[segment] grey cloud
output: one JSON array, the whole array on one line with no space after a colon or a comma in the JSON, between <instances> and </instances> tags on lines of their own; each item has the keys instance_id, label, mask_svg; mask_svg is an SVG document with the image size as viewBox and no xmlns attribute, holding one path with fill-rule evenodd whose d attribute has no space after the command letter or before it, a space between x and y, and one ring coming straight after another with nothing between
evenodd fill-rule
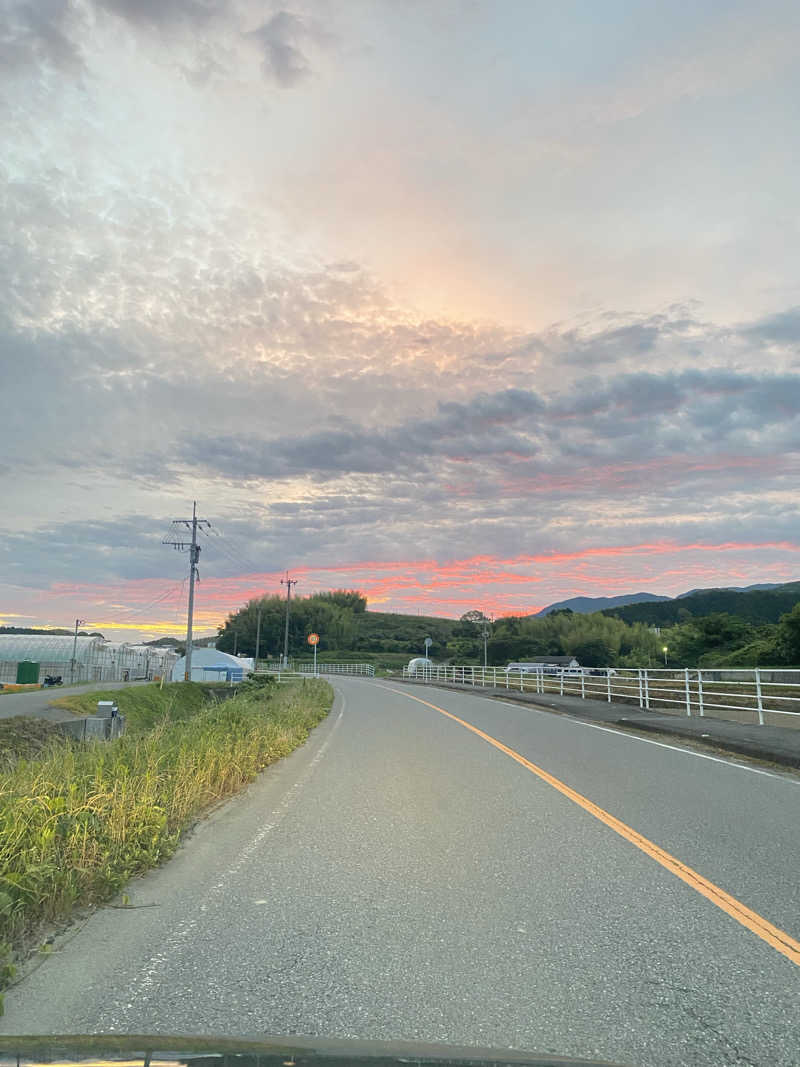
<instances>
[{"instance_id":1,"label":"grey cloud","mask_svg":"<svg viewBox=\"0 0 800 1067\"><path fill-rule=\"evenodd\" d=\"M743 447L753 456L800 447L800 375L756 376L715 369L664 375L622 375L618 380L585 396L559 392L547 397L520 389L477 395L471 403L441 403L434 417L407 420L384 429L342 424L335 430L296 433L266 440L252 435L193 436L184 440L180 452L181 460L224 476L254 479L306 476L322 480L353 474L402 476L412 471L433 478L453 461L474 463L472 478L522 465L530 475L574 473L576 463L635 464L654 458L686 457L694 459ZM560 425L567 418L570 430L564 433Z\"/></svg>"},{"instance_id":2,"label":"grey cloud","mask_svg":"<svg viewBox=\"0 0 800 1067\"><path fill-rule=\"evenodd\" d=\"M161 27L184 23L199 25L206 23L215 16L228 10L229 4L223 0L159 0L94 0L96 5L135 24L149 24Z\"/></svg>"},{"instance_id":3,"label":"grey cloud","mask_svg":"<svg viewBox=\"0 0 800 1067\"><path fill-rule=\"evenodd\" d=\"M744 332L750 338L783 344L795 345L800 344L800 307L796 307L768 316L745 328Z\"/></svg>"},{"instance_id":4,"label":"grey cloud","mask_svg":"<svg viewBox=\"0 0 800 1067\"><path fill-rule=\"evenodd\" d=\"M0 5L0 14L6 18L5 29L0 38L0 69L6 71L27 70L43 62L49 63L62 71L79 72L83 67L83 61L78 47L71 37L78 19L70 0L24 0L18 3L10 2Z\"/></svg>"},{"instance_id":5,"label":"grey cloud","mask_svg":"<svg viewBox=\"0 0 800 1067\"><path fill-rule=\"evenodd\" d=\"M263 56L262 65L265 75L283 88L291 88L309 76L312 71L307 52L309 48L330 42L330 35L313 19L284 10L278 10L267 21L246 35L256 42Z\"/></svg>"}]
</instances>

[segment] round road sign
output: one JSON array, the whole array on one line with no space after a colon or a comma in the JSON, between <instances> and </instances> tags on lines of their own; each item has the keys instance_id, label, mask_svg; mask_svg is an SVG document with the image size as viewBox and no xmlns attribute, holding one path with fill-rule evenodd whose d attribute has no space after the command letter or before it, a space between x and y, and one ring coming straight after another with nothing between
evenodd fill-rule
<instances>
[{"instance_id":1,"label":"round road sign","mask_svg":"<svg viewBox=\"0 0 800 1067\"><path fill-rule=\"evenodd\" d=\"M313 646L318 644L320 639L318 633L312 633L308 635L307 640L309 644Z\"/></svg>"}]
</instances>

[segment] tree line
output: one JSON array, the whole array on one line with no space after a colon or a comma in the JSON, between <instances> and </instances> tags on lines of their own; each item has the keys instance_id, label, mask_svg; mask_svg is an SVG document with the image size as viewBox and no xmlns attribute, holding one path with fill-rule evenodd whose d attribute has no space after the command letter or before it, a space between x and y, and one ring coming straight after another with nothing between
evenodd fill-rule
<instances>
[{"instance_id":1,"label":"tree line","mask_svg":"<svg viewBox=\"0 0 800 1067\"><path fill-rule=\"evenodd\" d=\"M313 631L320 635L319 653L348 659L385 655L388 663L423 654L426 635L433 641L430 653L435 660L479 665L483 662L485 637L487 664L497 666L549 656L573 655L582 666L648 667L667 666L684 667L743 667L800 665L800 602L773 623L759 623L725 612L685 617L671 625L657 627L638 621L631 622L609 613L578 614L566 608L543 616L510 616L491 621L479 611L466 612L459 620L367 611L366 597L358 591L341 589L291 599L289 654L294 657L311 655L306 636ZM278 658L283 652L286 600L275 595L251 600L238 611L230 614L219 632L217 645L222 651L254 656L260 611L260 658Z\"/></svg>"}]
</instances>

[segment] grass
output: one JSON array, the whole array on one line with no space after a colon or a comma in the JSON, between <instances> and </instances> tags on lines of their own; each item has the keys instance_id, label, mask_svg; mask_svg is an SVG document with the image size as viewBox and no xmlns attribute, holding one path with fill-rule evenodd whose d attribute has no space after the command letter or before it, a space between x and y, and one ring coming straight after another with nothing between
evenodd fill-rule
<instances>
[{"instance_id":1,"label":"grass","mask_svg":"<svg viewBox=\"0 0 800 1067\"><path fill-rule=\"evenodd\" d=\"M67 917L76 906L92 905L110 898L132 877L166 860L176 849L183 832L209 807L240 789L269 764L289 754L329 712L333 692L327 682L311 679L302 683L238 695L224 702L207 701L197 685L182 683L160 689L155 685L114 693L130 729L115 742L84 745L65 741L44 745L0 772L0 985L9 979L11 953L24 951L43 924ZM82 695L64 698L76 712ZM104 697L92 692L92 702Z\"/></svg>"},{"instance_id":2,"label":"grass","mask_svg":"<svg viewBox=\"0 0 800 1067\"><path fill-rule=\"evenodd\" d=\"M126 728L129 733L140 734L150 729L165 717L172 721L187 721L208 705L207 687L192 683L181 682L167 685L161 690L158 684L136 686L129 689L101 690L65 695L54 701L55 706L69 710L78 716L94 715L99 700L112 700L116 702L120 712L126 719Z\"/></svg>"},{"instance_id":3,"label":"grass","mask_svg":"<svg viewBox=\"0 0 800 1067\"><path fill-rule=\"evenodd\" d=\"M17 716L9 719L0 720L0 773L10 769L20 759L35 759L63 739L62 733L55 724L39 719L22 716Z\"/></svg>"}]
</instances>

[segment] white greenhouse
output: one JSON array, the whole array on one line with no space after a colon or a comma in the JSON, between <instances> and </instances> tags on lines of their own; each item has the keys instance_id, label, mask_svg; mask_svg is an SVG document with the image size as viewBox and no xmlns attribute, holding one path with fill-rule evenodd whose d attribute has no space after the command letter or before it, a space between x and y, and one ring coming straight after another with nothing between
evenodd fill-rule
<instances>
[{"instance_id":1,"label":"white greenhouse","mask_svg":"<svg viewBox=\"0 0 800 1067\"><path fill-rule=\"evenodd\" d=\"M177 657L173 651L157 647L108 642L97 636L78 636L77 641L69 635L0 634L0 683L12 683L21 680L41 683L47 675L61 676L64 682L151 679L169 674Z\"/></svg>"},{"instance_id":2,"label":"white greenhouse","mask_svg":"<svg viewBox=\"0 0 800 1067\"><path fill-rule=\"evenodd\" d=\"M241 681L246 673L253 670L254 662L252 658L236 657L213 648L192 647L192 667L191 680L195 682L222 681ZM185 677L186 665L185 657L182 657L172 666L172 681L183 681Z\"/></svg>"}]
</instances>

